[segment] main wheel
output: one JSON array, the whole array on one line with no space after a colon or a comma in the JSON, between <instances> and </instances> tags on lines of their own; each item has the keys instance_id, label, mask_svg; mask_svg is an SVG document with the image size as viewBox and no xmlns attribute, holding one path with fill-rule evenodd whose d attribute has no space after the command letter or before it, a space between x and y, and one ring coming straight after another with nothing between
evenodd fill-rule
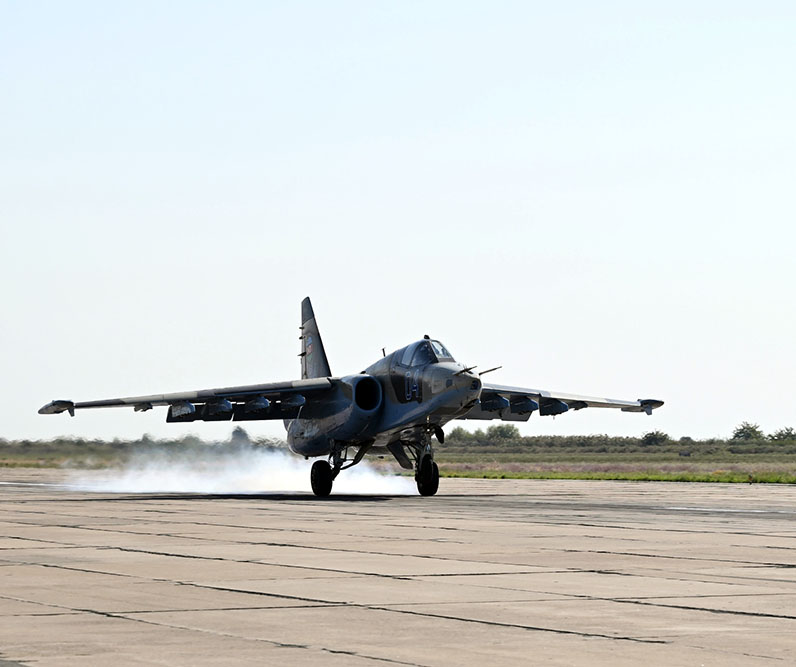
<instances>
[{"instance_id":1,"label":"main wheel","mask_svg":"<svg viewBox=\"0 0 796 667\"><path fill-rule=\"evenodd\" d=\"M334 479L331 467L327 461L320 460L313 463L311 470L311 486L314 494L318 497L326 497L330 495Z\"/></svg>"},{"instance_id":2,"label":"main wheel","mask_svg":"<svg viewBox=\"0 0 796 667\"><path fill-rule=\"evenodd\" d=\"M421 462L416 479L417 487L421 496L431 496L436 494L439 486L439 470L437 465L430 456L425 456Z\"/></svg>"}]
</instances>

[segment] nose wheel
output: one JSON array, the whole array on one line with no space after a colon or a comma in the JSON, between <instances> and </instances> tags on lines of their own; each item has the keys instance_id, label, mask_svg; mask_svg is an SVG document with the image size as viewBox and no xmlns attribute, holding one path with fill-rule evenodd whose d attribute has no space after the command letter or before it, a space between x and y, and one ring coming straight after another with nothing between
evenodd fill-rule
<instances>
[{"instance_id":1,"label":"nose wheel","mask_svg":"<svg viewBox=\"0 0 796 667\"><path fill-rule=\"evenodd\" d=\"M417 469L415 477L418 491L423 496L431 496L436 494L439 486L439 470L431 455L426 454L421 459Z\"/></svg>"}]
</instances>

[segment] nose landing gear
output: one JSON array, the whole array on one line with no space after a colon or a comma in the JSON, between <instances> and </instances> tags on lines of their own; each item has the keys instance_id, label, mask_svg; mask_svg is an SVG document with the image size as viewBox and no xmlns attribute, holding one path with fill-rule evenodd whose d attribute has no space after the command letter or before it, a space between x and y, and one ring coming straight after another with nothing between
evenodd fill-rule
<instances>
[{"instance_id":1,"label":"nose landing gear","mask_svg":"<svg viewBox=\"0 0 796 667\"><path fill-rule=\"evenodd\" d=\"M426 433L424 438L421 442L416 450L416 467L415 478L419 494L423 496L431 496L437 493L439 486L439 470L434 458L434 452L431 443L430 435ZM433 430L439 442L442 442L444 435L440 426L435 426Z\"/></svg>"},{"instance_id":2,"label":"nose landing gear","mask_svg":"<svg viewBox=\"0 0 796 667\"><path fill-rule=\"evenodd\" d=\"M420 459L417 468L415 478L419 494L423 496L431 496L437 493L439 485L439 469L431 454L424 454Z\"/></svg>"}]
</instances>

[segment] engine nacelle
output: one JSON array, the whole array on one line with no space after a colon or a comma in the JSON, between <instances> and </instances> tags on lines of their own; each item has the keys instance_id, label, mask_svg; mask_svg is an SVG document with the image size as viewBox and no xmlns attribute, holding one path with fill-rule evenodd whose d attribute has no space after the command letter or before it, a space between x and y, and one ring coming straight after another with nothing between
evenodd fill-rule
<instances>
[{"instance_id":1,"label":"engine nacelle","mask_svg":"<svg viewBox=\"0 0 796 667\"><path fill-rule=\"evenodd\" d=\"M288 443L293 452L306 456L321 456L329 453L331 443L362 443L375 438L378 432L384 399L382 385L375 377L365 374L343 377L332 382L333 391L324 395L321 401L308 401L296 418L289 422L287 435Z\"/></svg>"},{"instance_id":2,"label":"engine nacelle","mask_svg":"<svg viewBox=\"0 0 796 667\"><path fill-rule=\"evenodd\" d=\"M338 427L333 431L332 436L335 440L347 441L367 439L383 406L383 390L380 382L370 375L362 374L343 378L340 384L340 389L348 405L340 416L344 418Z\"/></svg>"}]
</instances>

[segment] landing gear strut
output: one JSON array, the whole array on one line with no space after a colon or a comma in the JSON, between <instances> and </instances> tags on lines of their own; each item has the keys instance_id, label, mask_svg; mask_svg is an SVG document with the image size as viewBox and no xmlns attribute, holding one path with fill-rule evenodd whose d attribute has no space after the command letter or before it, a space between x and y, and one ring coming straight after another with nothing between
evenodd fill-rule
<instances>
[{"instance_id":1,"label":"landing gear strut","mask_svg":"<svg viewBox=\"0 0 796 667\"><path fill-rule=\"evenodd\" d=\"M360 462L373 443L372 439L359 445L356 454L352 459L348 459L348 452L349 444L341 442L332 442L330 447L331 451L328 461L320 460L313 463L310 474L312 491L316 497L328 497L332 490L333 483L340 471L353 466Z\"/></svg>"}]
</instances>

